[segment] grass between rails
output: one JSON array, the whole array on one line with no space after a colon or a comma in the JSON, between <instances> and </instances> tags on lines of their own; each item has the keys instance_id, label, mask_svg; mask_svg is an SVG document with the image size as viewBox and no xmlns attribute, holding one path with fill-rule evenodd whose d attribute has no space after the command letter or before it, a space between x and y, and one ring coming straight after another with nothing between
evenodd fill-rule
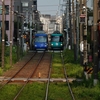
<instances>
[{"instance_id":1,"label":"grass between rails","mask_svg":"<svg viewBox=\"0 0 100 100\"><path fill-rule=\"evenodd\" d=\"M34 82L36 83L28 84L23 91L20 96L17 100L44 100L45 96L46 84L47 83L40 83Z\"/></svg>"},{"instance_id":2,"label":"grass between rails","mask_svg":"<svg viewBox=\"0 0 100 100\"><path fill-rule=\"evenodd\" d=\"M49 95L48 100L72 100L71 96L70 96L68 88L66 83L50 83L49 90Z\"/></svg>"},{"instance_id":3,"label":"grass between rails","mask_svg":"<svg viewBox=\"0 0 100 100\"><path fill-rule=\"evenodd\" d=\"M64 75L63 72L64 74L63 69L62 60L60 56L60 53L55 53L54 55L53 53L53 58L52 67L51 78L64 78Z\"/></svg>"}]
</instances>

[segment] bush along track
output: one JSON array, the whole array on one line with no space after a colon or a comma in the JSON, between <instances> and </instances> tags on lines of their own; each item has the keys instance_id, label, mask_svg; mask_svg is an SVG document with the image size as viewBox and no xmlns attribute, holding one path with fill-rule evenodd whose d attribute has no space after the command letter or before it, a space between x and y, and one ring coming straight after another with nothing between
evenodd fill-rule
<instances>
[{"instance_id":1,"label":"bush along track","mask_svg":"<svg viewBox=\"0 0 100 100\"><path fill-rule=\"evenodd\" d=\"M100 91L100 84L99 84L100 82L98 82L98 83L95 87L93 84L93 75L92 73L92 77L87 80L83 73L84 70L82 69L84 69L82 65L81 67L79 60L75 62L74 60L74 56L72 55L74 55L72 50L65 50L63 53L64 56L64 60L67 71L67 73L69 77L73 77L82 79L82 81L73 81L71 84L72 89L74 93L75 97L76 100L89 100L87 99L95 100L99 100L100 98L100 93L99 95ZM98 78L100 81L100 72L98 72Z\"/></svg>"}]
</instances>

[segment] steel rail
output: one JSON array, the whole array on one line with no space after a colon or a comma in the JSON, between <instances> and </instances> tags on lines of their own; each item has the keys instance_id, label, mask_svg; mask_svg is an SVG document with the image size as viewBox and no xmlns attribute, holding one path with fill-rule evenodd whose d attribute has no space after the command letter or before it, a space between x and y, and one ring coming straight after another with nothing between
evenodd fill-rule
<instances>
[{"instance_id":1,"label":"steel rail","mask_svg":"<svg viewBox=\"0 0 100 100\"><path fill-rule=\"evenodd\" d=\"M72 99L75 100L75 98L70 85L68 80L68 76L67 75L65 66L62 53L61 52L62 64L63 62L64 73L66 80L66 84L67 82L68 86Z\"/></svg>"},{"instance_id":2,"label":"steel rail","mask_svg":"<svg viewBox=\"0 0 100 100\"><path fill-rule=\"evenodd\" d=\"M52 54L50 63L49 70L48 79L46 89L45 100L48 100L48 93L50 81L51 71L52 66L52 62L53 54Z\"/></svg>"}]
</instances>

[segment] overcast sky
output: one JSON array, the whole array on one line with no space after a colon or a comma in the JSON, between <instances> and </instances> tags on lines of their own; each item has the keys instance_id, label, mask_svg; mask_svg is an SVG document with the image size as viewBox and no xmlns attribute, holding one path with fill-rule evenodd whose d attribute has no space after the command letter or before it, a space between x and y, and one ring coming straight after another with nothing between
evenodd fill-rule
<instances>
[{"instance_id":1,"label":"overcast sky","mask_svg":"<svg viewBox=\"0 0 100 100\"><path fill-rule=\"evenodd\" d=\"M43 14L49 14L56 15L57 11L60 11L61 7L60 3L61 5L63 2L63 0L37 0L37 4L38 8L37 9Z\"/></svg>"},{"instance_id":2,"label":"overcast sky","mask_svg":"<svg viewBox=\"0 0 100 100\"><path fill-rule=\"evenodd\" d=\"M37 0L37 4L38 8L37 8L41 13L42 14L47 14L56 15L58 11L58 15L59 15L63 13L62 11L64 8L65 7L61 5L65 3L63 1L65 0ZM87 0L87 3L90 8L92 5L92 1L94 0Z\"/></svg>"}]
</instances>

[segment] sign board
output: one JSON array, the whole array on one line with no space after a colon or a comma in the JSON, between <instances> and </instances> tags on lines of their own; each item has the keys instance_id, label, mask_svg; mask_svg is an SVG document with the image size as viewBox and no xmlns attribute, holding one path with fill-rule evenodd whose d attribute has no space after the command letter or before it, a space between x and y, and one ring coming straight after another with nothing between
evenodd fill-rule
<instances>
[{"instance_id":1,"label":"sign board","mask_svg":"<svg viewBox=\"0 0 100 100\"><path fill-rule=\"evenodd\" d=\"M81 14L80 17L80 23L85 23L86 14L85 16L85 14Z\"/></svg>"}]
</instances>

